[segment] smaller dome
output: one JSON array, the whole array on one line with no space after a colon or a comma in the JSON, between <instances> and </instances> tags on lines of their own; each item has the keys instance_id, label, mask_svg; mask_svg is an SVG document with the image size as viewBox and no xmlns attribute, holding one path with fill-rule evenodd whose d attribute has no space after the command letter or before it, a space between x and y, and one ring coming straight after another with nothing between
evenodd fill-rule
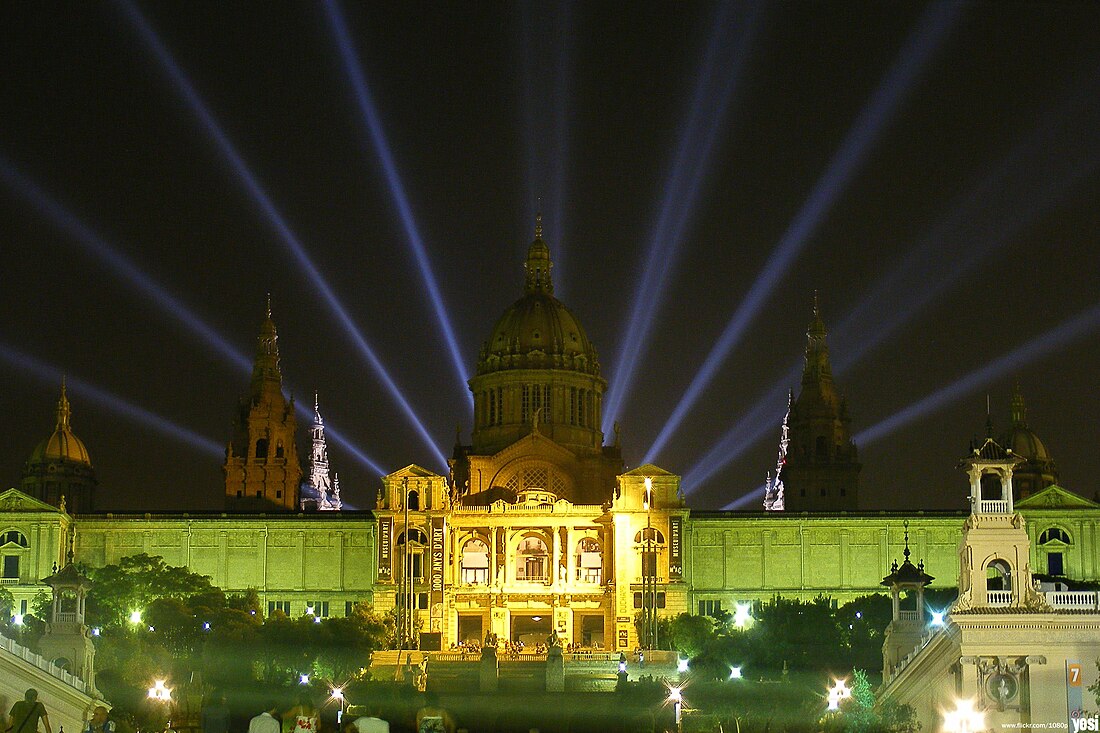
<instances>
[{"instance_id":1,"label":"smaller dome","mask_svg":"<svg viewBox=\"0 0 1100 733\"><path fill-rule=\"evenodd\" d=\"M1022 458L1041 462L1052 460L1049 452L1045 445L1034 432L1024 425L1017 425L1011 429L1004 439L1004 446Z\"/></svg>"},{"instance_id":2,"label":"smaller dome","mask_svg":"<svg viewBox=\"0 0 1100 733\"><path fill-rule=\"evenodd\" d=\"M87 449L81 440L75 436L70 427L71 409L67 398L65 386L63 382L57 409L57 420L55 431L47 438L37 445L28 460L29 464L62 461L67 461L91 466L91 461Z\"/></svg>"}]
</instances>

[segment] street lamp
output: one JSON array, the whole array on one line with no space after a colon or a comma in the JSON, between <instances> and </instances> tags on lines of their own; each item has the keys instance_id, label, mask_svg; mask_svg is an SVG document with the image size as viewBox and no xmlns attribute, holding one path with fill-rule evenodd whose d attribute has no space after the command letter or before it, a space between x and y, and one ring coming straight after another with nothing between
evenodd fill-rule
<instances>
[{"instance_id":1,"label":"street lamp","mask_svg":"<svg viewBox=\"0 0 1100 733\"><path fill-rule=\"evenodd\" d=\"M833 711L838 710L841 702L851 697L851 689L847 687L845 679L835 679L833 687L829 688L828 695L828 710Z\"/></svg>"},{"instance_id":2,"label":"street lamp","mask_svg":"<svg viewBox=\"0 0 1100 733\"><path fill-rule=\"evenodd\" d=\"M129 619L130 623L135 624L140 624L142 621L142 615L140 610L134 610L129 614Z\"/></svg>"},{"instance_id":3,"label":"street lamp","mask_svg":"<svg viewBox=\"0 0 1100 733\"><path fill-rule=\"evenodd\" d=\"M342 725L342 717L344 712L344 708L346 700L343 689L339 687L336 687L331 690L331 698L340 702L340 709L338 713L338 720L337 718L338 725Z\"/></svg>"},{"instance_id":4,"label":"street lamp","mask_svg":"<svg viewBox=\"0 0 1100 733\"><path fill-rule=\"evenodd\" d=\"M310 675L305 673L301 674L300 673L299 682L300 685L309 685L310 681Z\"/></svg>"},{"instance_id":5,"label":"street lamp","mask_svg":"<svg viewBox=\"0 0 1100 733\"><path fill-rule=\"evenodd\" d=\"M743 679L742 666L732 666L730 672L729 680Z\"/></svg>"},{"instance_id":6,"label":"street lamp","mask_svg":"<svg viewBox=\"0 0 1100 733\"><path fill-rule=\"evenodd\" d=\"M736 605L733 623L737 628L744 628L751 620L751 605L749 604L737 603Z\"/></svg>"},{"instance_id":7,"label":"street lamp","mask_svg":"<svg viewBox=\"0 0 1100 733\"><path fill-rule=\"evenodd\" d=\"M681 687L670 687L669 690L668 700L673 703L676 727L678 733L682 732L682 710L683 700Z\"/></svg>"},{"instance_id":8,"label":"street lamp","mask_svg":"<svg viewBox=\"0 0 1100 733\"><path fill-rule=\"evenodd\" d=\"M944 621L946 613L942 611L931 611L931 625L936 627L944 625Z\"/></svg>"},{"instance_id":9,"label":"street lamp","mask_svg":"<svg viewBox=\"0 0 1100 733\"><path fill-rule=\"evenodd\" d=\"M682 658L678 658L678 662L677 669L679 673L685 673L689 671L689 660Z\"/></svg>"},{"instance_id":10,"label":"street lamp","mask_svg":"<svg viewBox=\"0 0 1100 733\"><path fill-rule=\"evenodd\" d=\"M153 686L148 689L147 698L160 702L171 702L171 689L166 687L166 680L155 680Z\"/></svg>"},{"instance_id":11,"label":"street lamp","mask_svg":"<svg viewBox=\"0 0 1100 733\"><path fill-rule=\"evenodd\" d=\"M944 733L974 733L985 729L985 712L974 709L974 701L970 699L957 699L955 703L957 708L953 711L945 711L943 729Z\"/></svg>"}]
</instances>

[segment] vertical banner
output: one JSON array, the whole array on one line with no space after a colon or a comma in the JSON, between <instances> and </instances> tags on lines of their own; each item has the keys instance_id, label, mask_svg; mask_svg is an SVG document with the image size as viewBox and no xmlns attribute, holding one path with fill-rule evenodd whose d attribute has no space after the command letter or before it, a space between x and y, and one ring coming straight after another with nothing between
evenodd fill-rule
<instances>
[{"instance_id":1,"label":"vertical banner","mask_svg":"<svg viewBox=\"0 0 1100 733\"><path fill-rule=\"evenodd\" d=\"M392 578L392 552L393 530L393 517L381 517L379 521L378 544L378 578L380 582L390 582Z\"/></svg>"},{"instance_id":2,"label":"vertical banner","mask_svg":"<svg viewBox=\"0 0 1100 733\"><path fill-rule=\"evenodd\" d=\"M431 518L430 557L431 561L430 572L430 590L431 594L430 611L433 620L432 629L436 631L436 621L441 622L443 615L443 583L445 566L444 517L439 516Z\"/></svg>"},{"instance_id":3,"label":"vertical banner","mask_svg":"<svg viewBox=\"0 0 1100 733\"><path fill-rule=\"evenodd\" d=\"M681 581L683 576L682 545L682 517L674 516L669 518L669 582Z\"/></svg>"}]
</instances>

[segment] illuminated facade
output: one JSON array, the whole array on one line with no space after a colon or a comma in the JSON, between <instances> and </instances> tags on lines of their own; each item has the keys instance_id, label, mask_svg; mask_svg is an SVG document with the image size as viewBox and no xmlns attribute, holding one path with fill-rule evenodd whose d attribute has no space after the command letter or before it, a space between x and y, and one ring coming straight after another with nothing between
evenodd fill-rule
<instances>
[{"instance_id":1,"label":"illuminated facade","mask_svg":"<svg viewBox=\"0 0 1100 733\"><path fill-rule=\"evenodd\" d=\"M959 534L966 512L855 512L859 468L843 403L832 382L823 322L815 307L808 338L801 392L790 406L788 444L778 460L787 511L729 512L688 510L683 501L678 476L651 464L624 472L617 436L607 445L600 427L604 382L597 353L574 314L554 297L549 249L538 228L525 260L523 294L494 324L469 383L476 411L470 441L457 440L447 475L411 464L382 478L376 506L370 511L300 511L300 470L293 403L282 395L277 334L269 311L262 325L249 394L241 403L225 463L226 512L95 514L32 481L0 495L0 578L24 611L66 552L66 537L74 531L76 560L98 567L143 552L203 574L229 593L255 588L269 612L341 616L360 600L397 612L407 636L419 633L422 644L443 646L493 635L506 639L543 641L553 631L567 644L627 651L645 643L634 623L640 614L708 613L776 595L804 598L827 595L842 601L881 591L883 568L909 544L938 587L953 587L960 579ZM1012 504L1025 521L1031 570L1083 580L1100 580L1100 505L1051 484ZM323 487L327 464L322 421L315 404L310 470L311 486ZM87 451L70 430L68 401L63 395L55 434L42 445L79 446L80 466L92 469ZM1035 465L1053 475L1044 446ZM1020 450L1037 443L1018 432ZM337 502L334 479L329 504Z\"/></svg>"}]
</instances>

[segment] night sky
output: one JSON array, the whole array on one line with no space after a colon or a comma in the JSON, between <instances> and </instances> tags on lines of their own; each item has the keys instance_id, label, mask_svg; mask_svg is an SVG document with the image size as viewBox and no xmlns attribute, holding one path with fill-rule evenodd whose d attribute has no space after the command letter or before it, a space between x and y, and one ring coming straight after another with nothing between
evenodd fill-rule
<instances>
[{"instance_id":1,"label":"night sky","mask_svg":"<svg viewBox=\"0 0 1100 733\"><path fill-rule=\"evenodd\" d=\"M1051 449L1065 486L1092 498L1100 481L1100 4L996 3L960 6L845 2L758 5L457 3L3 3L0 21L0 485L17 486L26 456L52 430L60 373L68 374L75 432L87 445L98 473L100 509L195 509L221 506L221 457L258 331L270 292L287 387L304 404L318 389L325 420L361 453L330 442L330 458L350 504L369 506L381 474L414 462L442 472L459 424L468 442L472 416L465 381L498 315L522 294L522 262L541 208L558 294L583 323L622 402L617 414L627 466L639 465L731 321L727 349L709 358L715 370L652 459L684 477L691 507L720 508L759 486L773 467L786 386L795 386L815 289L825 318L838 385L847 396L861 452L861 508L963 508L966 486L955 462L984 429L987 393L997 431L1007 428L1009 396L1017 379L1027 399L1031 426ZM434 441L430 449L345 325L357 329ZM459 375L431 298L440 293L466 374ZM627 341L638 297L653 313L648 339ZM189 98L141 29L157 36L193 90ZM349 75L337 41L342 22L353 45L356 73ZM356 93L354 78L364 81L377 128L373 136ZM105 397L111 394L170 423L150 424ZM624 391L624 347L637 366ZM432 278L419 266L413 242L422 245ZM308 456L307 421L301 420L299 451Z\"/></svg>"}]
</instances>

